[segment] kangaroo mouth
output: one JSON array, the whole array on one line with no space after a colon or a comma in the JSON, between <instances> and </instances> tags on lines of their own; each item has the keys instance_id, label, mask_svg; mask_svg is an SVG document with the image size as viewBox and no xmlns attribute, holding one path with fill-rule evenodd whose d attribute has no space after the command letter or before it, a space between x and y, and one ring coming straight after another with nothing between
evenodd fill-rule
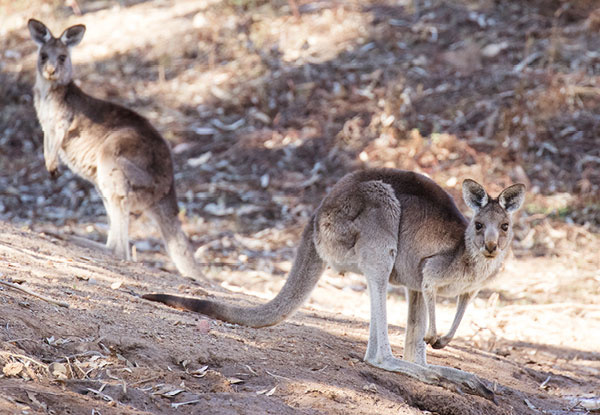
<instances>
[{"instance_id":1,"label":"kangaroo mouth","mask_svg":"<svg viewBox=\"0 0 600 415\"><path fill-rule=\"evenodd\" d=\"M44 72L44 78L45 78L50 81L55 81L59 79L59 76L56 74L50 74L46 72L45 74Z\"/></svg>"},{"instance_id":2,"label":"kangaroo mouth","mask_svg":"<svg viewBox=\"0 0 600 415\"><path fill-rule=\"evenodd\" d=\"M499 248L498 247L492 251L490 252L485 246L481 246L479 250L480 253L487 259L492 259L496 257L497 257L500 252Z\"/></svg>"}]
</instances>

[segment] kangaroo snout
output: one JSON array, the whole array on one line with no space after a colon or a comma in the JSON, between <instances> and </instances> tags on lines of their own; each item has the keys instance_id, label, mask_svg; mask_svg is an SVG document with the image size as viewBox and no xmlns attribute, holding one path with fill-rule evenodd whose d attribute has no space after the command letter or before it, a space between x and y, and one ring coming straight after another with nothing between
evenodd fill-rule
<instances>
[{"instance_id":1,"label":"kangaroo snout","mask_svg":"<svg viewBox=\"0 0 600 415\"><path fill-rule=\"evenodd\" d=\"M484 250L483 254L488 257L495 257L498 253L498 243L499 233L494 227L490 226L486 228L484 235Z\"/></svg>"},{"instance_id":2,"label":"kangaroo snout","mask_svg":"<svg viewBox=\"0 0 600 415\"><path fill-rule=\"evenodd\" d=\"M50 80L54 80L55 76L56 78L57 71L55 66L50 64L46 64L43 69L43 74L46 79Z\"/></svg>"},{"instance_id":3,"label":"kangaroo snout","mask_svg":"<svg viewBox=\"0 0 600 415\"><path fill-rule=\"evenodd\" d=\"M494 255L495 255L498 247L497 243L494 241L487 241L486 240L485 245L486 254L489 254L489 256Z\"/></svg>"}]
</instances>

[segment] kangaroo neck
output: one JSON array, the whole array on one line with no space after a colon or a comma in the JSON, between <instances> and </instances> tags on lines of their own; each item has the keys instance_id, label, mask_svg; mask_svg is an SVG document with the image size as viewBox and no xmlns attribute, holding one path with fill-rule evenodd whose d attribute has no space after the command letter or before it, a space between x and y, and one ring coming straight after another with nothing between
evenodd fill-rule
<instances>
[{"instance_id":1,"label":"kangaroo neck","mask_svg":"<svg viewBox=\"0 0 600 415\"><path fill-rule=\"evenodd\" d=\"M70 111L66 108L65 99L69 85L62 85L46 80L39 73L36 77L36 82L34 88L34 104L38 118L45 134L52 132L57 123L66 118L70 118Z\"/></svg>"},{"instance_id":2,"label":"kangaroo neck","mask_svg":"<svg viewBox=\"0 0 600 415\"><path fill-rule=\"evenodd\" d=\"M63 98L69 88L73 83L73 79L66 83L60 83L56 81L50 81L46 79L38 72L36 75L36 80L34 88L34 97L40 100L53 99L59 99Z\"/></svg>"}]
</instances>

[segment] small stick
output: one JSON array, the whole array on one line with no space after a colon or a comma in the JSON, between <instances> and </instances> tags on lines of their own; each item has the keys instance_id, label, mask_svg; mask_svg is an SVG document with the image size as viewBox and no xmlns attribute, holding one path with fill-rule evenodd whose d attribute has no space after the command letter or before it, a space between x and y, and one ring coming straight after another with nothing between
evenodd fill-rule
<instances>
[{"instance_id":1,"label":"small stick","mask_svg":"<svg viewBox=\"0 0 600 415\"><path fill-rule=\"evenodd\" d=\"M18 338L16 339L7 340L4 342L9 343L15 343L23 341L37 341L31 338Z\"/></svg>"},{"instance_id":2,"label":"small stick","mask_svg":"<svg viewBox=\"0 0 600 415\"><path fill-rule=\"evenodd\" d=\"M286 380L291 381L293 380L287 377L275 374L270 372L266 370L265 371L266 373L276 378L284 379Z\"/></svg>"},{"instance_id":3,"label":"small stick","mask_svg":"<svg viewBox=\"0 0 600 415\"><path fill-rule=\"evenodd\" d=\"M52 299L36 293L30 290L15 284L2 280L0 280L0 284L1 284L14 289L25 293L45 301L58 306L68 308L71 306L68 303Z\"/></svg>"},{"instance_id":4,"label":"small stick","mask_svg":"<svg viewBox=\"0 0 600 415\"><path fill-rule=\"evenodd\" d=\"M161 375L156 375L158 376L155 376L138 381L130 384L129 386L131 387L135 387L140 385L157 379L161 377Z\"/></svg>"},{"instance_id":5,"label":"small stick","mask_svg":"<svg viewBox=\"0 0 600 415\"><path fill-rule=\"evenodd\" d=\"M198 400L194 400L178 403L173 403L170 405L174 408L178 408L180 406L194 404L201 402L199 399Z\"/></svg>"}]
</instances>

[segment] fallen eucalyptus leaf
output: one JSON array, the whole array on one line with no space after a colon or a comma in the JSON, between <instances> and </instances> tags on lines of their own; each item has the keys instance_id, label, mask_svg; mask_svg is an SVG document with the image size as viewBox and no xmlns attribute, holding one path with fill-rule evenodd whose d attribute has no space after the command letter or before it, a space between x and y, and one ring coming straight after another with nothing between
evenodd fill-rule
<instances>
[{"instance_id":1,"label":"fallen eucalyptus leaf","mask_svg":"<svg viewBox=\"0 0 600 415\"><path fill-rule=\"evenodd\" d=\"M244 380L238 378L232 377L226 379L231 383L229 384L235 384L244 382Z\"/></svg>"},{"instance_id":2,"label":"fallen eucalyptus leaf","mask_svg":"<svg viewBox=\"0 0 600 415\"><path fill-rule=\"evenodd\" d=\"M12 376L16 376L20 374L24 367L22 363L18 362L12 362L5 365L2 370L5 376L11 377Z\"/></svg>"},{"instance_id":3,"label":"fallen eucalyptus leaf","mask_svg":"<svg viewBox=\"0 0 600 415\"><path fill-rule=\"evenodd\" d=\"M167 397L173 397L179 394L180 393L186 391L183 389L176 389L162 394L160 395Z\"/></svg>"},{"instance_id":4,"label":"fallen eucalyptus leaf","mask_svg":"<svg viewBox=\"0 0 600 415\"><path fill-rule=\"evenodd\" d=\"M191 400L193 401L189 401L178 403L172 403L171 406L173 408L177 408L180 406L192 404L198 403L201 401L199 400Z\"/></svg>"},{"instance_id":5,"label":"fallen eucalyptus leaf","mask_svg":"<svg viewBox=\"0 0 600 415\"><path fill-rule=\"evenodd\" d=\"M195 377L200 378L206 376L208 368L208 366L206 365L199 369L192 371L189 372L189 374Z\"/></svg>"}]
</instances>

